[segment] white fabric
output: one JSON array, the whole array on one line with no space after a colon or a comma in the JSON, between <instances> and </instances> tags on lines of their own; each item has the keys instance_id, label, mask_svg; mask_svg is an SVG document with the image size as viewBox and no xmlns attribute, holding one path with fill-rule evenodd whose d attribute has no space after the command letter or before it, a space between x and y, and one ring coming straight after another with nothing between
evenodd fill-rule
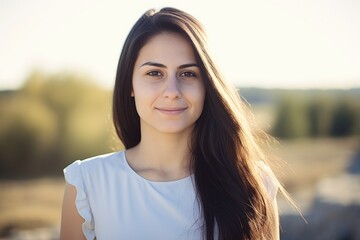
<instances>
[{"instance_id":1,"label":"white fabric","mask_svg":"<svg viewBox=\"0 0 360 240\"><path fill-rule=\"evenodd\" d=\"M257 165L259 168L259 172L261 177L263 181L263 183L271 199L275 202L277 193L278 192L279 184L270 167L263 161L259 161L258 160Z\"/></svg>"},{"instance_id":2,"label":"white fabric","mask_svg":"<svg viewBox=\"0 0 360 240\"><path fill-rule=\"evenodd\" d=\"M75 186L77 190L76 206L80 215L84 218L83 231L87 239L94 239L96 234L96 240L128 239L132 240L155 239L201 239L200 219L198 222L199 212L191 177L169 182L157 182L146 180L136 173L127 163L124 152L111 153L82 161L76 161L64 169L66 181Z\"/></svg>"},{"instance_id":3,"label":"white fabric","mask_svg":"<svg viewBox=\"0 0 360 240\"><path fill-rule=\"evenodd\" d=\"M123 239L140 240L144 239L197 240L202 238L201 227L202 223L194 189L192 176L175 181L165 182L150 181L137 174L128 164L125 157L126 152L122 151L74 162L64 169L65 179L69 183L77 188L76 206L79 213L84 219L83 230L86 239L108 240ZM263 163L258 166L266 174L262 174L265 186L268 190L271 197L275 199L277 187L271 179L272 175L270 168Z\"/></svg>"}]
</instances>

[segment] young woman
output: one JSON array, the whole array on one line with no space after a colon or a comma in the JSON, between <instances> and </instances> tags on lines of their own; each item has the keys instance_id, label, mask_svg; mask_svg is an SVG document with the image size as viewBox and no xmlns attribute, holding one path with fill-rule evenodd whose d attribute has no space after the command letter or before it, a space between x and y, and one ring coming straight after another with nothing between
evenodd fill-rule
<instances>
[{"instance_id":1,"label":"young woman","mask_svg":"<svg viewBox=\"0 0 360 240\"><path fill-rule=\"evenodd\" d=\"M223 79L208 53L203 28L195 18L185 12L171 8L164 8L159 11L149 10L138 20L127 37L119 61L113 97L113 120L117 133L126 150L71 163L64 171L67 184L65 189L61 227L61 239L96 239L100 240L121 239L167 239L171 240L190 239L218 239L222 240L243 239L279 239L276 195L278 184L270 169L265 163L266 159L258 145L256 136L246 116L245 106L239 97L235 88L229 86Z\"/></svg>"}]
</instances>

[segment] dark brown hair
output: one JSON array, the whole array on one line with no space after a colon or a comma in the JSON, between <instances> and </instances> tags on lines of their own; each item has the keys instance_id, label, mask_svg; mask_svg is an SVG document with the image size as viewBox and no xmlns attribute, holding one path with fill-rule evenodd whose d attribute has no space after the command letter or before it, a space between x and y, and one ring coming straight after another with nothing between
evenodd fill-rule
<instances>
[{"instance_id":1,"label":"dark brown hair","mask_svg":"<svg viewBox=\"0 0 360 240\"><path fill-rule=\"evenodd\" d=\"M262 182L256 162L264 158L248 120L244 105L235 89L226 83L209 55L207 48L205 34L202 26L194 17L182 11L172 8L164 8L159 11L149 10L135 23L124 44L119 61L113 97L113 119L116 131L126 149L136 146L141 141L140 122L132 96L131 98L133 69L140 50L152 36L165 31L177 32L186 38L192 46L203 77L206 93L203 111L196 123L193 133L191 144L191 170L194 174L196 190L204 222L203 231L205 240L214 239L214 230L217 225L220 240L245 239L277 239L275 226L275 214L272 207L272 201Z\"/></svg>"}]
</instances>

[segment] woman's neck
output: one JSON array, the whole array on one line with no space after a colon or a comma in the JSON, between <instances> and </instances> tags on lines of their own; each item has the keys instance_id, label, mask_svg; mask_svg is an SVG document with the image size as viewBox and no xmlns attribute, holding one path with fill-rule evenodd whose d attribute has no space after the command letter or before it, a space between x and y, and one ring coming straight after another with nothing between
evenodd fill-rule
<instances>
[{"instance_id":1,"label":"woman's neck","mask_svg":"<svg viewBox=\"0 0 360 240\"><path fill-rule=\"evenodd\" d=\"M140 175L149 180L160 181L169 181L183 178L189 175L190 150L189 147L190 133L176 134L155 133L149 134L143 133L139 144L133 148L127 150L126 154L129 165Z\"/></svg>"}]
</instances>

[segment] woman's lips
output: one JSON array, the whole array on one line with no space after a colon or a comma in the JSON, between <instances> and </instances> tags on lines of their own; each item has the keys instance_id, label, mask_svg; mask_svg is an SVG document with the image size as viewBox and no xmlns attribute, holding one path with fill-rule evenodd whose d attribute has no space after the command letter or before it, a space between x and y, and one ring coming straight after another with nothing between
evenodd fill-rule
<instances>
[{"instance_id":1,"label":"woman's lips","mask_svg":"<svg viewBox=\"0 0 360 240\"><path fill-rule=\"evenodd\" d=\"M180 114L186 110L187 108L187 107L171 108L164 108L160 107L158 108L154 108L164 114L169 115L176 115Z\"/></svg>"}]
</instances>

